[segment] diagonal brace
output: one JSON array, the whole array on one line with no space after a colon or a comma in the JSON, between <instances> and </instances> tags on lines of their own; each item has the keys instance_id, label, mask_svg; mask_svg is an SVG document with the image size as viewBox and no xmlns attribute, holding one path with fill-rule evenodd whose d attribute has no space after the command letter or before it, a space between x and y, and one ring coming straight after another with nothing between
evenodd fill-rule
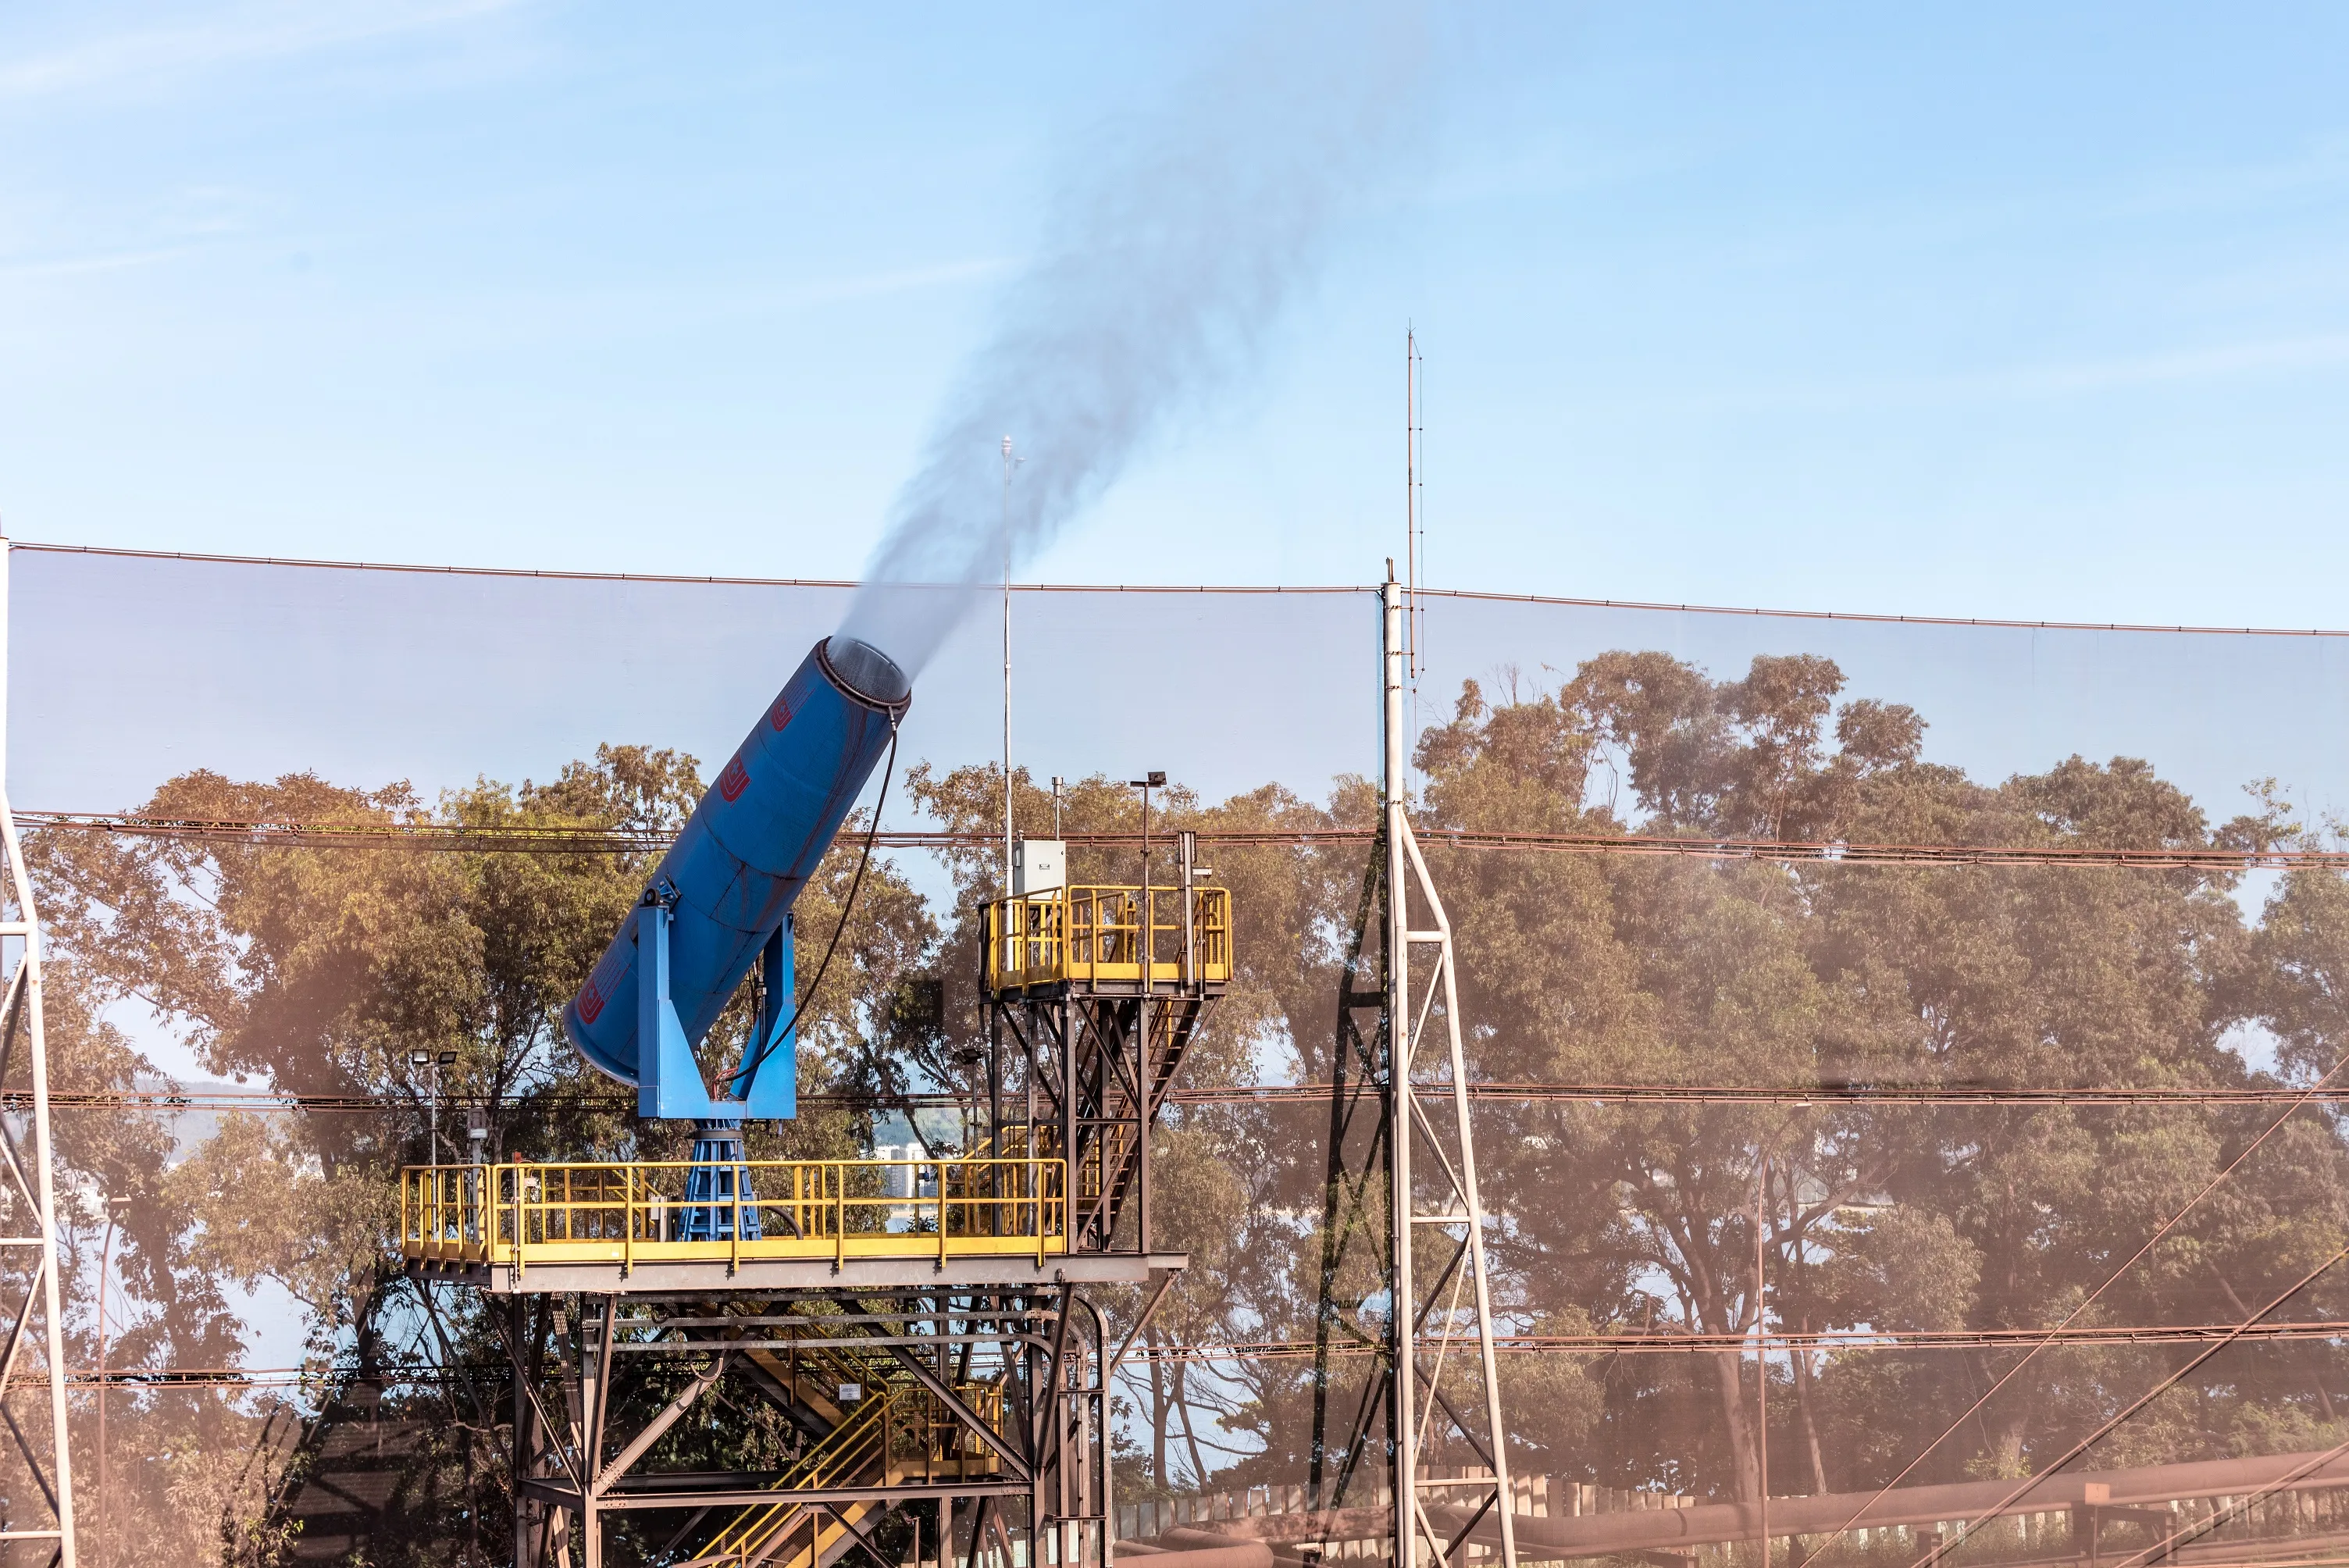
<instances>
[{"instance_id":1,"label":"diagonal brace","mask_svg":"<svg viewBox=\"0 0 2349 1568\"><path fill-rule=\"evenodd\" d=\"M1033 1468L999 1434L916 1353L903 1346L891 1345L886 1346L899 1364L908 1370L929 1392L939 1398L966 1428L982 1438L1019 1480L1033 1482Z\"/></svg>"},{"instance_id":2,"label":"diagonal brace","mask_svg":"<svg viewBox=\"0 0 2349 1568\"><path fill-rule=\"evenodd\" d=\"M725 1372L731 1358L731 1352L721 1352L665 1407L594 1477L593 1492L605 1491L673 1426Z\"/></svg>"}]
</instances>

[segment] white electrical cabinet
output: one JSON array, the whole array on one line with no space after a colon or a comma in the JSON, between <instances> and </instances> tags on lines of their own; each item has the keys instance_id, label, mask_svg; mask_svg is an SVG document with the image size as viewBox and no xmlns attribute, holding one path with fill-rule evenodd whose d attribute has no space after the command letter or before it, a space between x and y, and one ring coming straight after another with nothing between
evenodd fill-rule
<instances>
[{"instance_id":1,"label":"white electrical cabinet","mask_svg":"<svg viewBox=\"0 0 2349 1568\"><path fill-rule=\"evenodd\" d=\"M1014 842L1012 855L1012 892L1015 897L1026 898L1060 891L1066 886L1065 842L1058 840L1021 839Z\"/></svg>"}]
</instances>

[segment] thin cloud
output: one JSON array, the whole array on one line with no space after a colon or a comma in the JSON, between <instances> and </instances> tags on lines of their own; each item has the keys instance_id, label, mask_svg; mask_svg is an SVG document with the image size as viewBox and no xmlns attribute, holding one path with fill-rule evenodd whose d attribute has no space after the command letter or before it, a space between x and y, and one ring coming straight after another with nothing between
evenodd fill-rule
<instances>
[{"instance_id":1,"label":"thin cloud","mask_svg":"<svg viewBox=\"0 0 2349 1568\"><path fill-rule=\"evenodd\" d=\"M2319 138L2292 155L2280 159L2162 170L2147 181L2121 191L2105 209L2113 215L2168 217L2287 204L2332 196L2349 181L2349 137L2335 134Z\"/></svg>"},{"instance_id":2,"label":"thin cloud","mask_svg":"<svg viewBox=\"0 0 2349 1568\"><path fill-rule=\"evenodd\" d=\"M1987 387L2022 393L2054 395L2106 388L2178 383L2329 367L2349 363L2349 333L2332 333L2216 346L2209 347L2033 367L1981 378Z\"/></svg>"},{"instance_id":3,"label":"thin cloud","mask_svg":"<svg viewBox=\"0 0 2349 1568\"><path fill-rule=\"evenodd\" d=\"M129 83L150 84L235 65L330 50L459 25L514 8L521 0L428 0L424 2L345 8L294 5L239 5L186 24L141 29L110 29L78 42L0 66L0 99L61 96Z\"/></svg>"},{"instance_id":4,"label":"thin cloud","mask_svg":"<svg viewBox=\"0 0 2349 1568\"><path fill-rule=\"evenodd\" d=\"M2065 361L1991 366L1939 375L1822 380L1794 377L1742 386L1712 384L1698 391L1661 390L1643 396L1617 389L1610 395L1610 407L1676 413L1831 411L1853 408L2055 399L2105 392L2325 371L2349 365L2349 333L2315 334Z\"/></svg>"},{"instance_id":5,"label":"thin cloud","mask_svg":"<svg viewBox=\"0 0 2349 1568\"><path fill-rule=\"evenodd\" d=\"M783 283L727 283L719 281L564 290L535 285L519 297L492 291L468 299L486 314L481 319L452 315L450 301L436 303L435 320L462 320L467 334L520 328L529 336L545 331L575 332L583 323L633 322L640 330L671 332L691 324L788 314L987 280L1009 272L1015 263L1001 257L978 257Z\"/></svg>"},{"instance_id":6,"label":"thin cloud","mask_svg":"<svg viewBox=\"0 0 2349 1568\"><path fill-rule=\"evenodd\" d=\"M1009 272L1012 264L1007 258L976 258L884 271L818 282L787 289L773 303L784 308L800 308L889 295L995 277Z\"/></svg>"},{"instance_id":7,"label":"thin cloud","mask_svg":"<svg viewBox=\"0 0 2349 1568\"><path fill-rule=\"evenodd\" d=\"M191 247L183 245L13 262L0 262L0 279L26 280L115 272L158 263L191 253Z\"/></svg>"}]
</instances>

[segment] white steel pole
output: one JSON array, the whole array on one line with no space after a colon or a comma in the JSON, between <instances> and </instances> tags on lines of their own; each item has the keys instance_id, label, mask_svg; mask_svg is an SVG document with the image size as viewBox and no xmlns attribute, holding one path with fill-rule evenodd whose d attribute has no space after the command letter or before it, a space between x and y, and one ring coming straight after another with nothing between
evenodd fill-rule
<instances>
[{"instance_id":1,"label":"white steel pole","mask_svg":"<svg viewBox=\"0 0 2349 1568\"><path fill-rule=\"evenodd\" d=\"M6 779L7 739L7 653L9 570L10 543L4 531L0 532L0 800L7 798Z\"/></svg>"},{"instance_id":2,"label":"white steel pole","mask_svg":"<svg viewBox=\"0 0 2349 1568\"><path fill-rule=\"evenodd\" d=\"M1416 1568L1418 1518L1412 1158L1413 1105L1409 1088L1411 1020L1409 973L1408 903L1403 859L1405 748L1404 711L1403 592L1391 561L1381 593L1382 621L1383 742L1382 798L1386 860L1385 1005L1391 1165L1390 1226L1393 1274L1391 1292L1392 1383L1390 1409L1394 1425L1393 1491L1395 1568Z\"/></svg>"},{"instance_id":3,"label":"white steel pole","mask_svg":"<svg viewBox=\"0 0 2349 1568\"><path fill-rule=\"evenodd\" d=\"M1475 1283L1475 1309L1480 1368L1485 1390L1487 1444L1491 1451L1503 1568L1517 1568L1513 1489L1507 1449L1508 1437L1501 1408L1487 1261L1483 1233L1485 1219L1475 1147L1463 1034L1454 934L1422 852L1405 820L1404 844L1414 876L1423 892L1439 945L1434 987L1439 987L1444 1006L1459 1164L1452 1173L1454 1201L1465 1210L1466 1232L1464 1243ZM1447 1321L1444 1331L1448 1337L1454 1326Z\"/></svg>"},{"instance_id":4,"label":"white steel pole","mask_svg":"<svg viewBox=\"0 0 2349 1568\"><path fill-rule=\"evenodd\" d=\"M46 1318L44 1345L51 1417L58 1563L61 1568L78 1568L61 1295L58 1274L54 1171L41 985L39 928L32 889L5 789L5 705L9 543L0 534L0 855L16 903L16 931L24 943L19 983L32 1091L34 1193L39 1233L38 1285ZM33 1310L33 1290L28 1284L22 1311ZM26 1462L36 1462L26 1443Z\"/></svg>"},{"instance_id":5,"label":"white steel pole","mask_svg":"<svg viewBox=\"0 0 2349 1568\"><path fill-rule=\"evenodd\" d=\"M1013 861L1013 795L1011 749L1011 522L1009 490L1016 459L1010 435L1002 438L1002 610L1003 759L1003 857L1001 897L1008 899L1012 895Z\"/></svg>"}]
</instances>

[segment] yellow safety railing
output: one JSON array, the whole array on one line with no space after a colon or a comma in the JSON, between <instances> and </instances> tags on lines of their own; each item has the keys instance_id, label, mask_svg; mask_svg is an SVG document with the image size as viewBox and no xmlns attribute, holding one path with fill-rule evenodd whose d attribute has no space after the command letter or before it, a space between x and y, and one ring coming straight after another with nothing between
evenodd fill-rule
<instances>
[{"instance_id":1,"label":"yellow safety railing","mask_svg":"<svg viewBox=\"0 0 2349 1568\"><path fill-rule=\"evenodd\" d=\"M1032 1254L1040 1259L1069 1250L1066 1161L1047 1157L914 1161L749 1161L731 1163L742 1198L687 1199L690 1161L407 1167L401 1173L400 1233L403 1256L415 1262L507 1264L670 1261ZM721 1240L681 1240L691 1211L718 1218Z\"/></svg>"},{"instance_id":2,"label":"yellow safety railing","mask_svg":"<svg viewBox=\"0 0 2349 1568\"><path fill-rule=\"evenodd\" d=\"M1195 886L1189 891L1187 917L1183 889L1133 886L1076 886L1036 895L996 901L986 909L987 984L992 992L1054 983L1141 983L1146 974L1150 984L1225 984L1232 976L1231 903L1229 889Z\"/></svg>"}]
</instances>

